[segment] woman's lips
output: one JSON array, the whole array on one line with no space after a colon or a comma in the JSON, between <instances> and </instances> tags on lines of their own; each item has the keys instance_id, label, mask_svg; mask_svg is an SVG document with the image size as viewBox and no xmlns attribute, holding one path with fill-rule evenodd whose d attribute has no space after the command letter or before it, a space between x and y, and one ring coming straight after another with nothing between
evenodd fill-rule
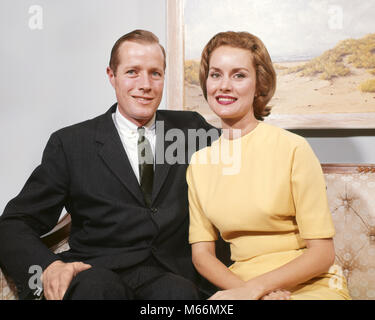
<instances>
[{"instance_id":1,"label":"woman's lips","mask_svg":"<svg viewBox=\"0 0 375 320\"><path fill-rule=\"evenodd\" d=\"M228 105L234 103L237 99L237 98L230 96L225 96L219 95L221 96L217 96L216 99L217 102L222 105Z\"/></svg>"}]
</instances>

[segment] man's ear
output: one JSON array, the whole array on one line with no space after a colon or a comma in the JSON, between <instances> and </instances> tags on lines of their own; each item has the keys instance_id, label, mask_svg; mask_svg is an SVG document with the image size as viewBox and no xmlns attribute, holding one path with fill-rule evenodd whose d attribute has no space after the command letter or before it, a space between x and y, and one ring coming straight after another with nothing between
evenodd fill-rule
<instances>
[{"instance_id":1,"label":"man's ear","mask_svg":"<svg viewBox=\"0 0 375 320\"><path fill-rule=\"evenodd\" d=\"M108 66L106 70L106 72L108 76L110 82L113 87L115 88L115 75L111 68Z\"/></svg>"}]
</instances>

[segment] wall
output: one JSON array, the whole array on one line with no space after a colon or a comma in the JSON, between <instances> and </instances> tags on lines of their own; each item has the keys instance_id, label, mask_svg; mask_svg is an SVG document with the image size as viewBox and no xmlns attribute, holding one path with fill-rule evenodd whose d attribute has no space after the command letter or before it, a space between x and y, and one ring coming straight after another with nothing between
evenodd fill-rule
<instances>
[{"instance_id":1,"label":"wall","mask_svg":"<svg viewBox=\"0 0 375 320\"><path fill-rule=\"evenodd\" d=\"M63 0L1 0L0 5L0 140L1 149L0 164L0 216L8 201L18 194L32 171L40 162L43 149L51 133L62 127L85 120L105 112L115 101L114 92L106 77L106 69L113 44L120 36L134 29L139 28L152 30L159 38L162 44L166 45L165 18L165 0ZM42 10L42 24L40 17L40 10L30 11L36 3Z\"/></svg>"},{"instance_id":2,"label":"wall","mask_svg":"<svg viewBox=\"0 0 375 320\"><path fill-rule=\"evenodd\" d=\"M321 163L350 163L375 164L375 129L369 129L353 130L341 129L339 130L291 130L294 132L306 138L309 142Z\"/></svg>"}]
</instances>

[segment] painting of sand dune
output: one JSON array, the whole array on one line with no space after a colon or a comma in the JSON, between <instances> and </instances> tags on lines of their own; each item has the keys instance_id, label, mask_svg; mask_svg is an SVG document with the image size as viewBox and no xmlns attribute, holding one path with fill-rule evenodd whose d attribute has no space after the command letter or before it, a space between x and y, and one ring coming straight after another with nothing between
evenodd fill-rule
<instances>
[{"instance_id":1,"label":"painting of sand dune","mask_svg":"<svg viewBox=\"0 0 375 320\"><path fill-rule=\"evenodd\" d=\"M200 18L195 6L195 12L190 12L195 0L185 0L185 48L184 77L185 81L184 92L184 109L198 111L212 124L220 126L220 121L211 111L201 92L198 77L200 50L211 37L218 32L229 30L239 31L245 30L257 35L262 39L269 51L277 74L277 88L274 96L269 104L272 108L271 114L265 121L287 128L375 128L375 21L375 1L357 3L356 7L352 7L352 2L344 0L336 1L334 7L326 0L305 1L270 1L236 1L238 11L225 10L221 13L216 7L221 4L225 7L227 0L216 0L214 12L217 16L211 15L205 19ZM224 14L233 18L233 26L226 19L224 25L219 29L213 20L219 21ZM280 25L276 34L270 23L267 30L263 20L274 21ZM239 25L237 21L250 21L254 22ZM205 36L203 31L198 35L198 29L208 31ZM294 11L296 19L290 19ZM259 29L257 22L264 28ZM230 14L237 16L235 20ZM199 49L199 41L203 42ZM258 30L260 34L251 31ZM306 6L300 7L301 2ZM266 10L271 8L279 10Z\"/></svg>"}]
</instances>

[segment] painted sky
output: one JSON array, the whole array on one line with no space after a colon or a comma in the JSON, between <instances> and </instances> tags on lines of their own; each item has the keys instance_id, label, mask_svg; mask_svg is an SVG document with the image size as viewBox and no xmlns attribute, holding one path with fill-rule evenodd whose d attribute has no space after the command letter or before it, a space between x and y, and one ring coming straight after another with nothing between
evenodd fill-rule
<instances>
[{"instance_id":1,"label":"painted sky","mask_svg":"<svg viewBox=\"0 0 375 320\"><path fill-rule=\"evenodd\" d=\"M286 60L301 60L314 57L333 47L341 40L352 38L360 38L367 34L375 32L375 0L362 1L357 0L227 0L186 0L184 5L185 33L185 59L199 59L202 49L210 38L218 32L231 30L236 31L247 31L256 35L262 39L275 62Z\"/></svg>"}]
</instances>

